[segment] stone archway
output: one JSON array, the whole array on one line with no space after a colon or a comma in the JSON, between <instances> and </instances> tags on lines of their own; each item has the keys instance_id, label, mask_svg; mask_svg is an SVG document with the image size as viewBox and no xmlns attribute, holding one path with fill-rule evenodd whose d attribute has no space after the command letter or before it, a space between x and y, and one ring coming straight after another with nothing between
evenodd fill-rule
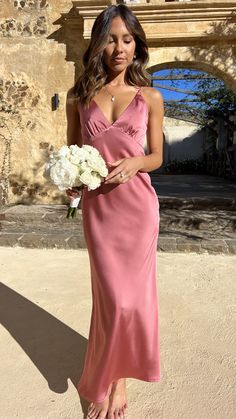
<instances>
[{"instance_id":1,"label":"stone archway","mask_svg":"<svg viewBox=\"0 0 236 419\"><path fill-rule=\"evenodd\" d=\"M162 0L149 0L138 3L133 2L128 4L131 9L137 16L146 33L150 53L149 70L153 72L170 62L172 69L180 63L182 67L189 67L202 70L210 73L221 79L236 93L236 49L235 45L236 35L236 1L207 0L203 1L195 0L184 2L175 1L169 2ZM107 5L119 3L113 0L108 1L73 1L73 8L78 17L78 23L83 32L83 38L86 45L90 37L91 28L96 17ZM81 56L77 56L77 68L79 69ZM73 30L76 25L74 15L73 20ZM67 25L71 25L68 19Z\"/></svg>"},{"instance_id":2,"label":"stone archway","mask_svg":"<svg viewBox=\"0 0 236 419\"><path fill-rule=\"evenodd\" d=\"M176 55L176 49L173 53L175 57L171 57L171 53L167 56L166 52L163 52L163 58L158 57L158 64L156 60L156 55L161 51L151 53L150 58L148 70L151 73L164 69L169 68L183 68L202 71L210 74L224 81L228 88L232 89L236 94L236 81L229 72L227 68L224 70L214 63L203 61L198 61L191 57L191 59L187 60L183 51L178 51L180 55Z\"/></svg>"},{"instance_id":3,"label":"stone archway","mask_svg":"<svg viewBox=\"0 0 236 419\"><path fill-rule=\"evenodd\" d=\"M164 151L163 149L164 159L163 166L173 158L172 148L179 137L183 139L179 143L179 148L184 152L183 144L187 145L186 138L192 141L191 151L192 159L195 158L206 160L206 166L211 174L227 177L235 178L236 168L236 153L235 128L231 136L231 140L228 140L229 132L228 122L222 116L222 120L219 117L215 129L216 140L215 151L206 152L209 146L209 133L208 129L200 126L195 131L194 124L192 124L192 130L188 125L182 127L183 136L178 133L180 120L176 122L174 131L172 127L174 121L169 118L165 118L164 127L166 131L171 130L173 138L169 139L168 145L164 141ZM227 87L235 92L235 79L233 82L230 74L221 70L217 65L201 61L194 61L194 59L187 61L181 61L181 54L172 61L163 61L148 68L148 72L152 73L166 69L185 69L198 70L209 74L223 81ZM212 152L214 155L213 162L209 163L212 159ZM235 122L235 116L230 116ZM211 144L212 148L214 143L212 139ZM164 172L163 168L158 172Z\"/></svg>"},{"instance_id":4,"label":"stone archway","mask_svg":"<svg viewBox=\"0 0 236 419\"><path fill-rule=\"evenodd\" d=\"M150 57L148 69L150 73L166 68L186 68L204 71L223 81L236 94L236 50L235 46L236 32L236 1L206 0L174 1L168 2L164 0L149 0L140 2L126 2L138 18L146 34ZM80 31L83 27L84 46L89 42L91 29L95 18L105 7L119 2L114 0L97 2L92 1L74 1L73 6L80 23ZM81 56L76 58L76 70L80 70ZM169 151L164 155L167 160ZM164 147L169 150L168 144ZM73 24L75 29L75 18Z\"/></svg>"},{"instance_id":5,"label":"stone archway","mask_svg":"<svg viewBox=\"0 0 236 419\"><path fill-rule=\"evenodd\" d=\"M165 172L165 166L174 159L180 160L189 159L202 159L204 154L206 151L206 145L209 144L209 133L208 129L201 126L196 121L188 122L165 117L164 119L163 132L164 143L163 146L163 164L161 168L157 170L157 173L161 173ZM152 66L148 67L148 71L152 74L162 70L173 69L181 69L196 70L207 73L222 80L229 89L232 87L231 79L226 73L221 71L217 66L204 62L198 62L193 60L185 61L181 61L181 54L177 57L175 56L173 61L165 61L165 57L163 57L163 62L159 59L159 64L155 64ZM176 149L178 144L178 157L176 157L176 150L173 154L172 148ZM223 132L219 133L222 143ZM153 54L152 59L155 63L155 54ZM189 150L186 156L186 149Z\"/></svg>"}]
</instances>

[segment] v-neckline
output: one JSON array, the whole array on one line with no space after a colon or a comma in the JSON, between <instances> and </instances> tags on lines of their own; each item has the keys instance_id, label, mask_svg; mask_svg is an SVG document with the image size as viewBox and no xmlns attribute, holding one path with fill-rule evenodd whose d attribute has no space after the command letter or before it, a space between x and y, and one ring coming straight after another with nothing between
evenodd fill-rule
<instances>
[{"instance_id":1,"label":"v-neckline","mask_svg":"<svg viewBox=\"0 0 236 419\"><path fill-rule=\"evenodd\" d=\"M137 90L137 91L132 99L125 109L122 112L115 121L111 122L109 121L100 107L94 99L92 99L92 103L94 103L96 107L99 111L100 113L106 121L111 127L117 123L126 112L134 101L141 88L139 87Z\"/></svg>"}]
</instances>

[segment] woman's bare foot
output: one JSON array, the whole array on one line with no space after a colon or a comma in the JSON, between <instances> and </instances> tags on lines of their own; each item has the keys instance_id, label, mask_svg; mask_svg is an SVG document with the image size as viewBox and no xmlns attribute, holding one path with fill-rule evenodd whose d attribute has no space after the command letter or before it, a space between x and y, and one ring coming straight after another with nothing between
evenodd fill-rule
<instances>
[{"instance_id":1,"label":"woman's bare foot","mask_svg":"<svg viewBox=\"0 0 236 419\"><path fill-rule=\"evenodd\" d=\"M128 407L127 401L126 386L126 379L122 378L113 383L111 393L109 398L108 415L108 419L120 419L125 418L125 414L126 410Z\"/></svg>"},{"instance_id":2,"label":"woman's bare foot","mask_svg":"<svg viewBox=\"0 0 236 419\"><path fill-rule=\"evenodd\" d=\"M103 402L99 403L93 403L95 402L90 403L89 407L88 408L87 418L96 419L105 419L108 411L109 399L110 394L112 389L112 385L111 383L108 390L108 394L106 398Z\"/></svg>"}]
</instances>

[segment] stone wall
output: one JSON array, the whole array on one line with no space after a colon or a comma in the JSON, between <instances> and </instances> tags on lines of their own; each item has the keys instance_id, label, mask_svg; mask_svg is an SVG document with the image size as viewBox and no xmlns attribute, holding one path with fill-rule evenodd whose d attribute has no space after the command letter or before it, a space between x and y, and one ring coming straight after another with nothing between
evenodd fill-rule
<instances>
[{"instance_id":1,"label":"stone wall","mask_svg":"<svg viewBox=\"0 0 236 419\"><path fill-rule=\"evenodd\" d=\"M207 130L199 125L199 124L167 117L165 117L164 126L165 141L164 158L164 164L173 160L180 161L190 159L201 159L206 148L208 147L207 142Z\"/></svg>"},{"instance_id":2,"label":"stone wall","mask_svg":"<svg viewBox=\"0 0 236 419\"><path fill-rule=\"evenodd\" d=\"M62 202L66 198L42 178L42 171L45 160L50 150L66 142L66 128L65 101L66 93L74 81L74 63L66 60L66 46L57 34L62 24L57 22L63 12L68 13L72 6L71 1L61 0L1 0L0 5L0 50L2 59L0 65L0 172L3 190L1 194L2 202L8 193L8 203L35 203ZM60 103L58 109L52 110L52 97L55 93L59 94ZM9 184L5 180L9 177Z\"/></svg>"}]
</instances>

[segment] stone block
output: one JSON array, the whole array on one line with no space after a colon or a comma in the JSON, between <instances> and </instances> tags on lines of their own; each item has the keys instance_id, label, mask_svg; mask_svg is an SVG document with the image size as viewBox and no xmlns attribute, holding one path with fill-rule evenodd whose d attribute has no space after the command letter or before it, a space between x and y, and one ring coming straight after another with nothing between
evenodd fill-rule
<instances>
[{"instance_id":1,"label":"stone block","mask_svg":"<svg viewBox=\"0 0 236 419\"><path fill-rule=\"evenodd\" d=\"M18 240L21 236L22 238L22 233L17 234L13 233L2 233L1 231L0 236L0 246L7 247L14 247L18 245Z\"/></svg>"},{"instance_id":2,"label":"stone block","mask_svg":"<svg viewBox=\"0 0 236 419\"><path fill-rule=\"evenodd\" d=\"M191 240L187 240L180 238L176 238L177 246L178 251L189 252L195 252L200 253L202 252L201 245L201 241L195 242L197 241Z\"/></svg>"},{"instance_id":3,"label":"stone block","mask_svg":"<svg viewBox=\"0 0 236 419\"><path fill-rule=\"evenodd\" d=\"M176 239L174 238L167 237L163 237L159 236L157 246L157 250L160 251L173 252L177 250L177 248Z\"/></svg>"},{"instance_id":4,"label":"stone block","mask_svg":"<svg viewBox=\"0 0 236 419\"><path fill-rule=\"evenodd\" d=\"M73 249L82 248L87 248L87 245L85 239L83 235L73 235L68 239L67 243L69 247L69 248Z\"/></svg>"},{"instance_id":5,"label":"stone block","mask_svg":"<svg viewBox=\"0 0 236 419\"><path fill-rule=\"evenodd\" d=\"M68 243L68 239L69 239L71 235L67 233L58 233L58 232L55 234L51 234L51 233L43 235L42 246L44 248L54 248L69 249Z\"/></svg>"},{"instance_id":6,"label":"stone block","mask_svg":"<svg viewBox=\"0 0 236 419\"><path fill-rule=\"evenodd\" d=\"M225 240L221 239L212 239L209 241L205 241L205 239L202 243L202 248L207 250L210 253L214 254L223 253L227 254L228 252L228 248L225 242Z\"/></svg>"},{"instance_id":7,"label":"stone block","mask_svg":"<svg viewBox=\"0 0 236 419\"><path fill-rule=\"evenodd\" d=\"M228 248L229 253L232 254L236 254L236 239L225 239L225 242Z\"/></svg>"},{"instance_id":8,"label":"stone block","mask_svg":"<svg viewBox=\"0 0 236 419\"><path fill-rule=\"evenodd\" d=\"M26 233L27 234L23 234L18 240L18 245L22 247L31 248L42 248L42 234Z\"/></svg>"}]
</instances>

